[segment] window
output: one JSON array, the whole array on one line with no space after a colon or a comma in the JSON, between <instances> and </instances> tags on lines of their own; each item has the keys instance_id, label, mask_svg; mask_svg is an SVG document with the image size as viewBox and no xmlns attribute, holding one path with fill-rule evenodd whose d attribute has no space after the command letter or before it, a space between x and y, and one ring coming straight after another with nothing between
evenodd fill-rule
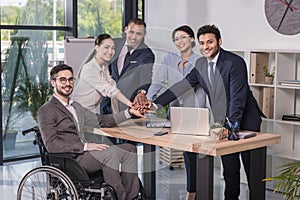
<instances>
[{"instance_id":1,"label":"window","mask_svg":"<svg viewBox=\"0 0 300 200\"><path fill-rule=\"evenodd\" d=\"M1 0L0 4L1 16L1 25L31 25L54 26L60 26L65 25L65 0L13 0L15 1L9 0Z\"/></svg>"},{"instance_id":2,"label":"window","mask_svg":"<svg viewBox=\"0 0 300 200\"><path fill-rule=\"evenodd\" d=\"M47 100L46 96L50 97L53 92L49 82L48 74L51 67L64 60L63 51L63 42L66 28L65 25L65 0L21 0L17 1L1 0L0 4L1 16L1 27L5 26L10 28L1 28L1 76L2 114L2 129L3 149L0 163L2 163L2 157L6 160L12 159L16 157L21 157L38 154L38 148L31 143L34 139L34 135L30 134L23 136L21 132L36 125L36 114L37 108L35 104L39 106Z\"/></svg>"},{"instance_id":3,"label":"window","mask_svg":"<svg viewBox=\"0 0 300 200\"><path fill-rule=\"evenodd\" d=\"M114 37L122 37L122 0L79 0L78 3L78 37L94 37L102 33L107 33Z\"/></svg>"},{"instance_id":4,"label":"window","mask_svg":"<svg viewBox=\"0 0 300 200\"><path fill-rule=\"evenodd\" d=\"M2 94L2 127L3 133L4 159L16 156L21 156L30 155L38 153L37 148L33 146L32 142L35 136L31 134L24 136L20 133L24 130L28 129L36 125L36 121L34 118L37 110L32 104L39 104L42 97L41 96L46 89L50 92L48 96L52 94L48 76L50 68L59 62L63 62L64 57L63 50L63 41L55 41L55 45L57 49L56 55L54 55L53 47L54 41L50 39L53 38L53 31L29 30L20 30L11 30L11 32L16 32L7 40L1 40L1 48L4 48L1 52L1 59L2 75L1 73L2 86L1 90ZM33 93L24 87L27 83L26 78L30 79L30 85L31 89L36 89L43 88L43 92ZM13 75L16 70L18 72L16 76ZM57 35L63 31L56 31ZM48 88L43 87L48 85Z\"/></svg>"},{"instance_id":5,"label":"window","mask_svg":"<svg viewBox=\"0 0 300 200\"><path fill-rule=\"evenodd\" d=\"M64 37L69 36L80 37L95 36L101 33L108 33L115 37L121 37L123 28L122 25L122 20L128 11L124 10L124 4L129 4L132 0L19 0L15 1L9 0L0 0L1 72L1 85L2 105L1 109L2 119L1 123L2 131L1 137L4 149L0 149L0 164L3 164L3 159L7 161L14 160L31 155L38 155L38 148L31 143L35 136L31 134L24 136L21 134L22 130L29 128L36 125L35 116L32 114L31 107L33 100L25 86L30 83L32 87L49 83L48 76L50 68L59 63L64 61ZM139 15L142 19L143 0L138 0ZM54 93L47 87L36 91L42 91L44 96L48 91L50 94ZM24 80L30 77L29 83ZM72 17L77 14L77 19ZM33 98L38 100L42 99L41 98ZM14 73L17 68L18 73ZM43 94L39 93L39 97ZM5 142L13 142L8 144Z\"/></svg>"}]
</instances>

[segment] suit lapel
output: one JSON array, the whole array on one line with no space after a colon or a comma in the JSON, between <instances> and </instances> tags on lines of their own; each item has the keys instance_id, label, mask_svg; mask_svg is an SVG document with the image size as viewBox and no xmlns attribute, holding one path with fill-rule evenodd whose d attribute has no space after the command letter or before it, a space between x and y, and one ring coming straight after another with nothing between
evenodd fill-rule
<instances>
[{"instance_id":1,"label":"suit lapel","mask_svg":"<svg viewBox=\"0 0 300 200\"><path fill-rule=\"evenodd\" d=\"M115 54L113 58L113 60L110 66L112 68L111 71L111 72L115 72L113 78L117 81L119 80L120 74L118 72L118 60L122 49L125 43L125 39L117 38L115 39L114 40L116 48L116 50Z\"/></svg>"},{"instance_id":2,"label":"suit lapel","mask_svg":"<svg viewBox=\"0 0 300 200\"><path fill-rule=\"evenodd\" d=\"M223 75L227 69L226 68L224 61L224 52L221 48L220 51L219 57L216 64L215 82L216 85L221 84L225 85L224 84L223 79L222 77L222 73Z\"/></svg>"},{"instance_id":3,"label":"suit lapel","mask_svg":"<svg viewBox=\"0 0 300 200\"><path fill-rule=\"evenodd\" d=\"M74 123L77 128L77 124L76 126L77 123L71 112L55 97L52 96L51 101L51 102L57 106L59 110L60 110L66 114ZM79 116L78 117L79 119Z\"/></svg>"},{"instance_id":4,"label":"suit lapel","mask_svg":"<svg viewBox=\"0 0 300 200\"><path fill-rule=\"evenodd\" d=\"M202 77L202 81L203 79L204 83L205 84L201 83L200 84L204 89L206 93L210 93L210 94L212 93L212 89L210 83L208 75L208 63L206 58L202 57L201 60L199 72Z\"/></svg>"},{"instance_id":5,"label":"suit lapel","mask_svg":"<svg viewBox=\"0 0 300 200\"><path fill-rule=\"evenodd\" d=\"M132 54L131 53L127 60L124 64L121 72L120 75L121 76L130 69L131 64L129 64L133 61L136 61L136 58L142 53L144 48L146 48L143 42L141 42L139 46L134 50Z\"/></svg>"},{"instance_id":6,"label":"suit lapel","mask_svg":"<svg viewBox=\"0 0 300 200\"><path fill-rule=\"evenodd\" d=\"M74 108L77 114L78 122L80 130L80 132L82 132L81 129L82 130L84 126L84 122L83 117L84 119L83 114L83 112L80 112L80 110L78 102L75 102L75 100L72 104L72 105Z\"/></svg>"}]
</instances>

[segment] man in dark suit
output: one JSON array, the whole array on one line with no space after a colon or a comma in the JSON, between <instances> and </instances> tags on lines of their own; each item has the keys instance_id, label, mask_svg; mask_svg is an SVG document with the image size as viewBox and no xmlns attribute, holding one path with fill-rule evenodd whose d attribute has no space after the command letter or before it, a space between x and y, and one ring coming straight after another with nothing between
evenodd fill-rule
<instances>
[{"instance_id":1,"label":"man in dark suit","mask_svg":"<svg viewBox=\"0 0 300 200\"><path fill-rule=\"evenodd\" d=\"M211 107L213 122L219 122L225 125L226 117L232 124L237 123L242 130L260 131L261 117L263 115L248 85L247 70L244 60L239 56L225 50L221 48L222 41L220 32L216 26L212 25L206 25L199 28L197 35L200 49L203 56L196 61L195 68L187 75L185 80L177 83L155 100L153 103L160 107L175 99L185 92L190 87L200 85L205 91ZM227 155L221 157L224 170L223 174L225 181L225 200L238 200L240 193L240 164L239 155L241 154L242 159L246 173L251 196L251 186L254 184L264 184L263 181L256 183L250 183L250 154L248 150L244 152Z\"/></svg>"},{"instance_id":2,"label":"man in dark suit","mask_svg":"<svg viewBox=\"0 0 300 200\"><path fill-rule=\"evenodd\" d=\"M146 34L146 23L142 20L138 18L134 18L129 21L125 29L126 38L115 39L116 52L114 57L109 67L111 74L112 78L117 82L117 88L129 99L133 101L136 95L140 93L145 94L151 83L152 72L152 68L154 61L155 57L152 51L144 42L144 38ZM100 114L108 114L112 113L110 101L110 98L107 97L102 100L100 107ZM127 108L127 106L123 104L119 103L119 110L123 110Z\"/></svg>"},{"instance_id":3,"label":"man in dark suit","mask_svg":"<svg viewBox=\"0 0 300 200\"><path fill-rule=\"evenodd\" d=\"M51 83L54 88L54 93L51 99L45 104L38 109L38 122L41 132L42 138L47 150L52 153L69 152L78 154L76 160L89 174L97 171L102 170L105 182L110 185L115 189L117 196L119 200L132 199L138 195L139 187L139 180L137 174L137 164L136 147L130 144L125 144L109 146L105 144L100 144L87 141L84 136L84 126L101 127L112 127L123 121L130 118L131 114L143 117L140 113L133 109L128 109L122 112L112 115L100 115L93 113L82 107L79 103L74 101L69 97L73 90L74 82L72 67L64 64L60 64L52 68L50 73L51 79ZM122 172L120 176L119 167L120 163L122 167Z\"/></svg>"}]
</instances>

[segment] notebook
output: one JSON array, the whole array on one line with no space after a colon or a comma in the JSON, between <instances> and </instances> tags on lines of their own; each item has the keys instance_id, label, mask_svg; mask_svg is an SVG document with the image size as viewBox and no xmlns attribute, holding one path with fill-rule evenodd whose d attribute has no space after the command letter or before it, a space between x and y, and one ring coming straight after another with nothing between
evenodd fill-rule
<instances>
[{"instance_id":1,"label":"notebook","mask_svg":"<svg viewBox=\"0 0 300 200\"><path fill-rule=\"evenodd\" d=\"M207 108L201 108L179 107L171 107L170 110L171 131L172 133L181 134L186 134L197 135L208 136L210 127L209 122L209 109Z\"/></svg>"}]
</instances>

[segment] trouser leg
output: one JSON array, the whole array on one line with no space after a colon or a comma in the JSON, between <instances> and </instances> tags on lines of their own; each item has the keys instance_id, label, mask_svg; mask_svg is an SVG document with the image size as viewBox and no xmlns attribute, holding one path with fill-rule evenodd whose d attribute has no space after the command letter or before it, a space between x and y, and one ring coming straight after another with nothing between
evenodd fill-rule
<instances>
[{"instance_id":1,"label":"trouser leg","mask_svg":"<svg viewBox=\"0 0 300 200\"><path fill-rule=\"evenodd\" d=\"M82 159L79 158L79 162L81 166L85 168L88 173L92 173L101 169L102 169L103 173L103 177L105 182L106 183L114 188L118 198L118 200L125 200L126 198L126 194L125 189L121 181L121 178L119 169L120 159L120 155L119 157L120 152L124 151L115 145L111 146L107 149L99 151L100 150L86 152L82 157Z\"/></svg>"},{"instance_id":2,"label":"trouser leg","mask_svg":"<svg viewBox=\"0 0 300 200\"><path fill-rule=\"evenodd\" d=\"M223 174L225 182L225 193L224 191L225 196L225 200L237 200L239 199L240 191L240 164L239 153L234 153L232 154L221 156L223 167Z\"/></svg>"},{"instance_id":3,"label":"trouser leg","mask_svg":"<svg viewBox=\"0 0 300 200\"><path fill-rule=\"evenodd\" d=\"M187 191L190 192L196 192L196 162L197 155L196 153L188 152L184 152L183 155L184 155L184 159L186 171L187 183Z\"/></svg>"},{"instance_id":4,"label":"trouser leg","mask_svg":"<svg viewBox=\"0 0 300 200\"><path fill-rule=\"evenodd\" d=\"M137 172L137 151L135 146L130 144L124 143L125 144L116 145L122 149L119 154L121 163L121 169L122 173L121 174L126 194L126 199L130 200L137 196L137 195L139 191L139 180Z\"/></svg>"},{"instance_id":5,"label":"trouser leg","mask_svg":"<svg viewBox=\"0 0 300 200\"><path fill-rule=\"evenodd\" d=\"M248 184L250 181L250 151L243 151L245 152L241 152L241 156L244 168L246 175Z\"/></svg>"}]
</instances>

